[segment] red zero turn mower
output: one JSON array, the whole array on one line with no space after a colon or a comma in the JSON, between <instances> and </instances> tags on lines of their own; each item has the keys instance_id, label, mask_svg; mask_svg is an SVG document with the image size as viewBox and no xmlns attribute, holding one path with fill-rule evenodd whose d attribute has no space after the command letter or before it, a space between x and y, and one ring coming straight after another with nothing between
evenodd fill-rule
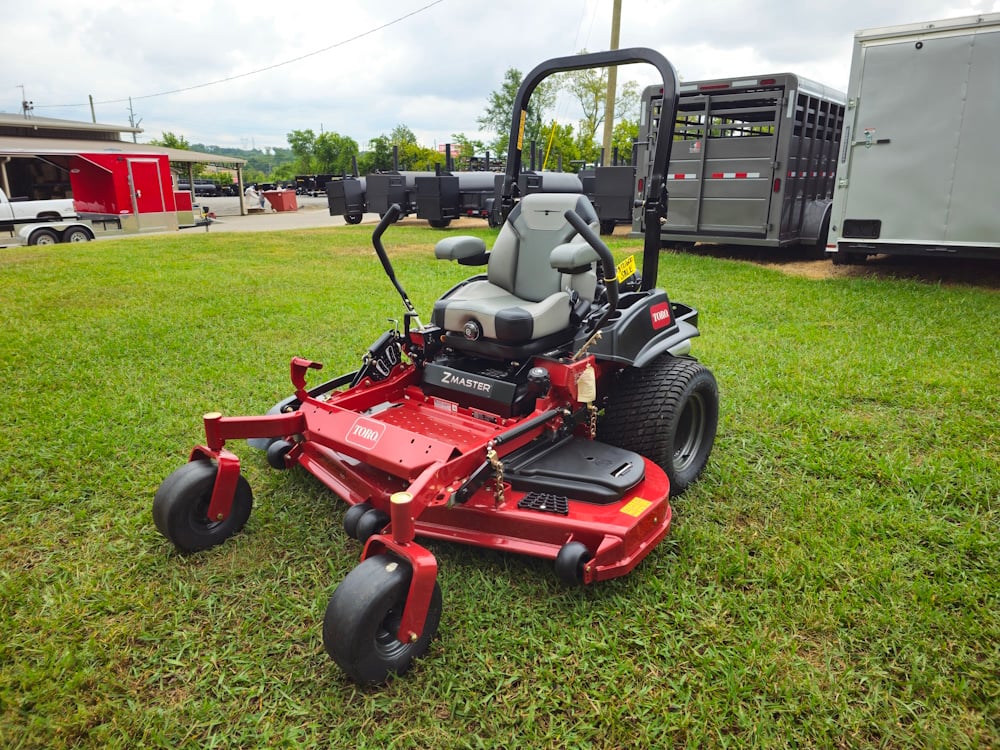
<instances>
[{"instance_id":1,"label":"red zero turn mower","mask_svg":"<svg viewBox=\"0 0 1000 750\"><path fill-rule=\"evenodd\" d=\"M217 546L242 528L251 512L252 494L226 441L243 438L264 449L274 468L303 467L352 506L343 517L346 532L364 543L362 561L335 590L324 617L323 638L328 653L356 682L372 684L407 670L437 632L442 606L435 558L415 538L446 540L554 560L556 574L566 582L587 584L627 574L665 537L671 522L670 493L679 494L703 471L713 444L719 414L715 377L688 355L698 313L655 288L670 138L657 139L653 173L643 203L646 232L641 276L630 259L618 266L597 233L598 215L581 194L516 195L526 103L539 81L556 72L646 61L661 71L664 89L662 122L673 123L677 94L676 74L667 60L651 49L626 49L550 60L538 66L525 79L516 96L507 167L496 208L503 225L490 252L480 238L451 236L436 243L435 256L467 265L485 265L487 271L448 290L435 304L430 324L422 324L392 268L380 238L400 212L393 206L374 231L373 247L406 308L403 331L388 330L370 347L359 370L309 388L306 374L322 365L299 357L290 362L294 394L261 417L204 416L206 444L193 449L188 462L163 481L152 504L156 527L183 553Z\"/></svg>"}]
</instances>

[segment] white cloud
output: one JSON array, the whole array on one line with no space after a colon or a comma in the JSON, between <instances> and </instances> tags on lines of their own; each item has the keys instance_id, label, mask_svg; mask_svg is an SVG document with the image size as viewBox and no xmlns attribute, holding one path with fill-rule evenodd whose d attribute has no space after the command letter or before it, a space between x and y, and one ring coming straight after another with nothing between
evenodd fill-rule
<instances>
[{"instance_id":1,"label":"white cloud","mask_svg":"<svg viewBox=\"0 0 1000 750\"><path fill-rule=\"evenodd\" d=\"M128 124L128 96L148 139L170 130L194 142L222 145L287 146L285 135L293 129L331 130L351 136L361 144L403 122L429 146L458 132L475 135L477 118L508 66L527 71L546 58L609 46L611 2L601 0L475 2L447 0L395 24L311 57L252 75L243 75L335 45L427 5L432 0L346 0L285 4L255 0L203 0L186 6L160 1L127 4L119 0L89 0L84 4L36 0L4 9L5 42L0 53L0 111L19 112L22 83L37 115L89 120L88 94L95 98L97 121ZM999 10L1000 2L958 1L944 8L930 0L845 0L841 3L715 0L703 4L666 0L624 0L620 46L651 46L668 56L684 79L792 71L836 88L846 88L854 32L860 29ZM618 76L652 83L653 69L637 66L624 69ZM189 87L229 78L234 80L198 88ZM179 94L148 96L176 89L189 89ZM574 119L564 102L561 117Z\"/></svg>"}]
</instances>

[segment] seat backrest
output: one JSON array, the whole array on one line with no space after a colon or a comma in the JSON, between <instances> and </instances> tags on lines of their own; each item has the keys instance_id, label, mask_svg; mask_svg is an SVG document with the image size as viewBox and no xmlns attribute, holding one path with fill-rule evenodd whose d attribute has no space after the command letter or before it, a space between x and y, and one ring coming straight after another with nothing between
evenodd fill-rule
<instances>
[{"instance_id":1,"label":"seat backrest","mask_svg":"<svg viewBox=\"0 0 1000 750\"><path fill-rule=\"evenodd\" d=\"M582 194L538 193L524 196L510 213L491 250L488 266L488 281L520 298L532 302L538 302L561 290L562 275L550 266L549 255L557 245L573 241L577 235L576 230L565 220L564 211L574 208L587 223L596 228L598 224L598 218L588 198Z\"/></svg>"}]
</instances>

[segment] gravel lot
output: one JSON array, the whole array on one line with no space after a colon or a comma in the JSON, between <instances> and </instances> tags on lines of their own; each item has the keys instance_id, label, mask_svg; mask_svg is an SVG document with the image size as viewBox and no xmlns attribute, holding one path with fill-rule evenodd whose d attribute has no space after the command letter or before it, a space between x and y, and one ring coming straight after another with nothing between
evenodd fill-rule
<instances>
[{"instance_id":1,"label":"gravel lot","mask_svg":"<svg viewBox=\"0 0 1000 750\"><path fill-rule=\"evenodd\" d=\"M240 214L238 197L202 197L197 200L198 205L206 206L219 217L236 216ZM299 212L303 211L322 210L328 213L328 205L326 196L314 197L306 195L297 195L296 199L299 207ZM265 203L267 213L273 213L269 204Z\"/></svg>"}]
</instances>

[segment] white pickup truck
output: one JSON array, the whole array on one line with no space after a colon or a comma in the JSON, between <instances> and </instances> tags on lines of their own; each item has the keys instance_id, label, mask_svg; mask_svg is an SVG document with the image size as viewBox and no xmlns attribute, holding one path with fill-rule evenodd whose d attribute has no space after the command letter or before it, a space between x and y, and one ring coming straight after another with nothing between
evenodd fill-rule
<instances>
[{"instance_id":1,"label":"white pickup truck","mask_svg":"<svg viewBox=\"0 0 1000 750\"><path fill-rule=\"evenodd\" d=\"M11 228L18 224L60 220L76 218L77 214L72 199L32 200L10 200L4 191L0 188L0 226Z\"/></svg>"},{"instance_id":2,"label":"white pickup truck","mask_svg":"<svg viewBox=\"0 0 1000 750\"><path fill-rule=\"evenodd\" d=\"M73 199L32 200L10 200L2 189L0 189L0 246L10 244L3 239L8 236L14 244L42 245L53 244L60 242L74 242L87 241L94 238L95 233L90 223L78 220Z\"/></svg>"}]
</instances>

